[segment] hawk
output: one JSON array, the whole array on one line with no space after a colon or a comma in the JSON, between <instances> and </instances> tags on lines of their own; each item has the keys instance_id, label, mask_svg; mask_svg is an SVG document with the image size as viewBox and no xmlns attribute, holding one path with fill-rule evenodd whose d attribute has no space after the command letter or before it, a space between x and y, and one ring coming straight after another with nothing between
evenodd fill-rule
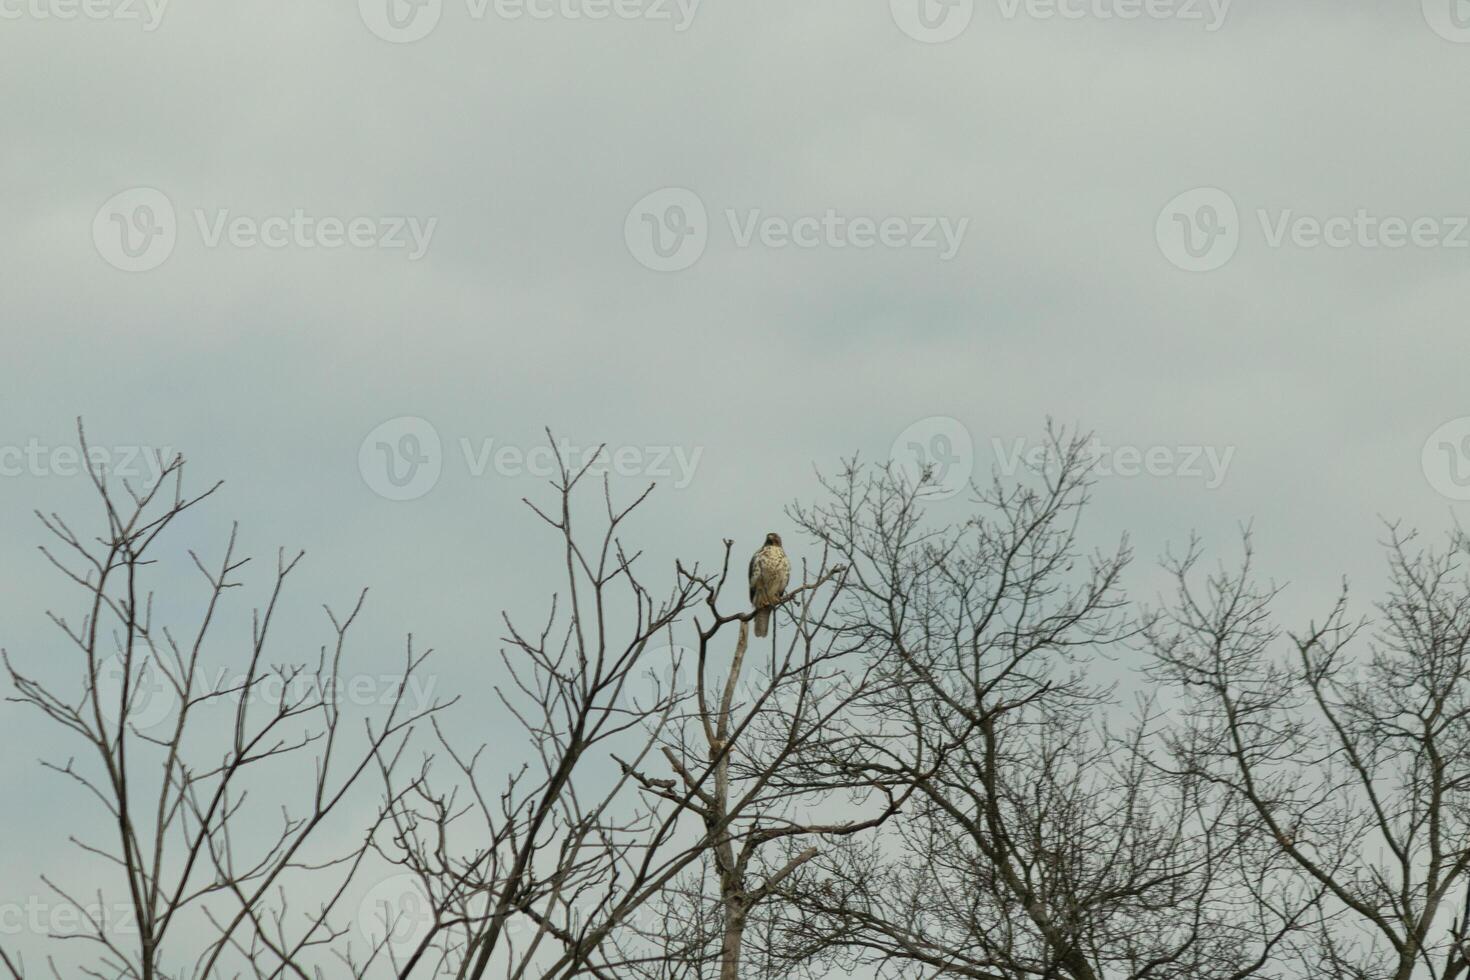
<instances>
[{"instance_id":1,"label":"hawk","mask_svg":"<svg viewBox=\"0 0 1470 980\"><path fill-rule=\"evenodd\" d=\"M768 634L771 609L785 594L790 575L790 562L783 549L780 535L773 532L767 535L763 546L752 556L749 566L749 583L750 599L756 611L754 620L756 637L763 637Z\"/></svg>"}]
</instances>

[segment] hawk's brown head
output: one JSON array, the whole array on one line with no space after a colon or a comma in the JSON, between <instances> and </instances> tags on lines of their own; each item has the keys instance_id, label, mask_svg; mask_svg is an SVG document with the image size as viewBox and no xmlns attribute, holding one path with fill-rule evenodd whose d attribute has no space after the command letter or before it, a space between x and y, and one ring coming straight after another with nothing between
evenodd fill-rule
<instances>
[{"instance_id":1,"label":"hawk's brown head","mask_svg":"<svg viewBox=\"0 0 1470 980\"><path fill-rule=\"evenodd\" d=\"M780 535L774 532L769 532L765 540L765 545L768 546L782 547L782 541Z\"/></svg>"}]
</instances>

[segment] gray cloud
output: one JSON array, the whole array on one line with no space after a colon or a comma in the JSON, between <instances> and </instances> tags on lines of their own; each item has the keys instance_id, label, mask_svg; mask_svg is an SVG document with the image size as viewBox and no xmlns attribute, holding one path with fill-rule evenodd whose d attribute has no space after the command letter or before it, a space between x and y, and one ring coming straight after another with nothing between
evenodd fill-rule
<instances>
[{"instance_id":1,"label":"gray cloud","mask_svg":"<svg viewBox=\"0 0 1470 980\"><path fill-rule=\"evenodd\" d=\"M1470 133L1461 123L1470 46L1441 38L1415 4L1233 3L1218 31L1177 19L1040 19L980 1L965 32L933 46L907 37L884 2L702 2L686 31L650 18L477 20L462 0L445 0L439 24L421 41L396 45L372 34L354 4L219 7L172 2L154 32L129 19L0 20L7 90L0 187L4 357L0 362L0 445L65 444L73 416L84 414L99 445L175 446L189 455L195 480L227 478L227 494L196 527L206 547L238 516L258 554L299 543L312 553L299 593L303 625L315 604L372 584L374 621L388 637L412 630L439 648L456 682L485 684L496 609L542 608L543 592L509 560L544 540L518 500L540 487L533 474L470 473L459 440L534 448L544 424L581 446L672 447L702 454L687 488L662 487L641 524L653 556L717 556L723 536L752 547L790 499L814 494L813 470L856 450L879 460L912 422L952 417L972 435L978 474L993 465L992 440L1037 439L1047 415L1095 429L1110 445L1235 447L1223 485L1145 476L1100 485L1091 524L1099 541L1132 530L1144 560L1197 528L1224 551L1240 523L1255 520L1262 568L1290 583L1289 610L1318 612L1343 572L1369 592L1379 578L1379 514L1440 530L1466 507L1438 493L1420 463L1425 440L1445 421L1470 414L1464 376L1468 249L1270 248L1256 214L1463 216ZM41 615L67 598L35 552L30 510L86 507L81 479L28 471L0 478L4 643L15 655L44 661L64 656ZM0 704L6 786L26 804L0 857L0 883L73 861L59 830L77 830L74 793L33 765L55 737L36 717ZM723 226L726 208L777 215L956 216L970 225L952 262L918 248L741 248ZM193 226L192 209L249 215L410 216L439 222L421 261L383 248L209 247ZM359 444L378 424L403 415L428 419L447 447L442 476L425 496L402 503L377 497L358 471ZM160 189L180 214L178 243L158 268L131 274L110 266L92 239L97 210L114 194L141 186ZM1239 251L1216 272L1178 270L1155 240L1156 218L1172 197L1201 186L1224 189L1241 212ZM669 186L694 190L711 214L710 244L687 271L657 274L640 264L623 240L630 208Z\"/></svg>"}]
</instances>

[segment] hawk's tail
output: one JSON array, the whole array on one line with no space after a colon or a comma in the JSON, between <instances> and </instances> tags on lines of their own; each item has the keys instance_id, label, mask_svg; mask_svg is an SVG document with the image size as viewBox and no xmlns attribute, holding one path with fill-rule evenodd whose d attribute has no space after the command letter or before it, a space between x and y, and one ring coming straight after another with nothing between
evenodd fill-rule
<instances>
[{"instance_id":1,"label":"hawk's tail","mask_svg":"<svg viewBox=\"0 0 1470 980\"><path fill-rule=\"evenodd\" d=\"M757 610L754 620L754 629L756 637L763 637L768 636L771 611L768 607Z\"/></svg>"}]
</instances>

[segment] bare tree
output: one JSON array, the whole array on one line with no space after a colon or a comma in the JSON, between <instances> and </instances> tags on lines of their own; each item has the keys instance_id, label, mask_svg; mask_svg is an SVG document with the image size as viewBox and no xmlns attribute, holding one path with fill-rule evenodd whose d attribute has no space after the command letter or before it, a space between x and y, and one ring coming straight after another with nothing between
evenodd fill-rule
<instances>
[{"instance_id":1,"label":"bare tree","mask_svg":"<svg viewBox=\"0 0 1470 980\"><path fill-rule=\"evenodd\" d=\"M1457 532L1446 551L1416 550L1415 537L1391 526L1387 543L1391 588L1373 624L1351 617L1346 587L1324 620L1289 634L1275 627L1271 607L1279 589L1254 582L1250 536L1240 568L1201 576L1198 545L1170 564L1179 588L1166 614L1149 632L1158 674L1175 687L1187 706L1172 742L1181 768L1243 799L1264 829L1267 845L1327 898L1316 922L1317 941L1299 956L1306 974L1336 980L1455 980L1470 972L1470 674L1470 585L1462 569L1470 540Z\"/></svg>"},{"instance_id":2,"label":"bare tree","mask_svg":"<svg viewBox=\"0 0 1470 980\"><path fill-rule=\"evenodd\" d=\"M486 746L465 753L439 731L440 751L453 767L449 777L436 776L429 759L404 792L389 765L382 767L388 797L397 801L390 814L391 830L373 844L385 858L416 878L428 907L423 928L400 957L393 948L374 951L391 959L395 977L570 976L584 971L600 973L600 951L610 934L647 902L701 843L677 838L672 817L643 804L633 771L653 750L656 724L677 706L673 691L640 687L640 674L655 654L670 656L669 631L699 600L701 585L696 576L679 574L659 596L642 585L635 567L640 554L626 552L618 533L649 491L619 509L603 484L604 525L590 546L578 535L575 502L591 462L572 472L558 453L557 506L550 513L526 502L554 533L563 582L543 623L529 632L505 617L506 637L500 655L509 683L495 691L500 708L520 726L534 757L505 776L485 772ZM349 961L353 976L368 976L373 961ZM493 764L505 762L504 750L492 754ZM618 767L617 751L631 759Z\"/></svg>"},{"instance_id":3,"label":"bare tree","mask_svg":"<svg viewBox=\"0 0 1470 980\"><path fill-rule=\"evenodd\" d=\"M494 711L519 732L463 750L435 704L411 698L426 657L409 637L400 672L356 739L342 695L362 595L331 622L330 640L309 663L275 663L280 597L301 556L280 555L240 656L212 676L234 591L246 582L234 531L215 560L186 552L201 583L197 613L182 627L166 532L216 491L185 494L181 459L142 490L93 474L104 530L83 535L54 513L40 518L58 543L43 553L85 597L80 615L53 617L77 664L75 691L3 657L15 694L86 748L80 757L45 763L102 806L109 839L77 842L99 867L97 902L50 874L45 885L86 919L78 967L53 957L48 972L149 980L275 977L753 980L874 968L883 976L1034 980L1239 980L1307 976L1346 980L1470 980L1470 583L1461 567L1470 539L1456 534L1449 552L1413 551L1413 536L1390 530L1391 591L1372 628L1350 616L1345 591L1322 624L1288 635L1271 624L1275 587L1254 584L1250 563L1200 579L1198 545L1169 565L1178 589L1164 610L1139 610L1122 591L1129 544L1089 552L1079 529L1091 486L1086 440L1056 431L1036 472L979 486L952 523L893 470L848 464L817 503L788 511L818 552L777 608L770 643L752 646L742 567L728 538L707 563L654 569L627 536L652 487L624 506L559 457L551 507L526 503L546 529L558 584L534 627L505 615ZM355 941L342 920L370 871L388 868L418 902L382 901L380 933ZM114 891L138 927L119 931L103 910ZM16 951L0 949L0 975L27 976ZM1117 681L1163 685L1124 704ZM411 741L421 720L433 738Z\"/></svg>"},{"instance_id":4,"label":"bare tree","mask_svg":"<svg viewBox=\"0 0 1470 980\"><path fill-rule=\"evenodd\" d=\"M81 934L60 936L92 946L67 973L144 980L184 977L313 975L312 958L343 935L333 917L366 856L368 826L346 834L333 822L352 790L401 750L413 723L439 710L437 704L413 705L403 696L428 655L407 644L401 673L380 697L389 706L354 741L343 697L350 632L364 601L359 594L345 615L329 614L333 635L312 663L271 663L269 651L283 588L302 556L281 554L244 642L245 660L226 673L214 672L217 625L226 615L230 591L244 586L246 559L236 556L236 531L212 562L193 551L186 553L201 581L193 622L170 627L154 616L156 606L181 607L187 602L176 582L162 599L152 591L172 562L167 536L183 515L213 495L219 484L193 496L184 493L184 461L176 457L148 487L116 486L99 470L89 470L103 517L100 534L80 534L57 514L37 515L57 543L41 552L83 595L79 614L50 614L78 665L76 690L38 680L3 653L16 701L33 706L85 748L83 755L43 764L72 782L106 812L110 840L77 840L78 846L96 862L91 905L61 880L44 875L45 885L86 923ZM11 977L25 976L20 959L2 956ZM109 908L127 908L129 925L119 928ZM305 898L300 909L287 899L292 890ZM91 458L79 424L82 458ZM49 972L62 973L53 955Z\"/></svg>"},{"instance_id":5,"label":"bare tree","mask_svg":"<svg viewBox=\"0 0 1470 980\"><path fill-rule=\"evenodd\" d=\"M662 592L646 586L637 568L641 553L626 546L620 532L648 491L623 508L613 504L607 482L602 487L601 526L588 538L581 530L576 502L590 463L575 472L559 457L553 510L527 503L553 532L563 580L545 621L532 632L507 619L502 659L512 684L497 695L536 748L536 759L491 790L480 775L484 749L464 754L441 736L442 752L455 768L447 785L425 767L402 792L387 771L393 831L376 846L416 878L427 901L426 926L413 949L394 959L394 976L518 977L623 976L696 967L710 957L705 935L677 923L666 893L676 894L711 861L720 884L715 915L723 935L722 974L737 977L747 915L807 856L793 855L756 883L757 853L795 839L851 831L848 822L831 826L801 819L792 812L797 799L816 790L787 776L786 769L845 710L835 662L848 652L825 641L820 619L829 613L841 571L822 568L780 603L793 611L789 644L754 671L747 645L748 603L722 609L721 595L730 577L732 541L726 540L717 572L676 564ZM733 628L737 632L728 661L718 652ZM363 976L371 963L353 961L354 975Z\"/></svg>"},{"instance_id":6,"label":"bare tree","mask_svg":"<svg viewBox=\"0 0 1470 980\"><path fill-rule=\"evenodd\" d=\"M71 697L4 660L19 699L72 731L92 750L91 762L49 763L105 806L117 843L81 845L114 872L140 922L135 936L119 936L102 915L89 919L87 938L100 947L92 974L122 977L319 976L342 971L356 977L611 976L719 961L722 976L738 977L751 913L816 852L810 842L872 827L897 809L891 796L861 820L813 817L833 788L818 764L847 736L846 712L867 682L846 663L855 650L826 625L842 586L841 569L821 566L779 602L788 622L765 658L748 649L749 605L722 599L731 571L733 541L726 540L716 572L675 564L661 595L644 586L619 533L647 492L620 509L603 483L603 520L590 547L579 533L575 500L589 467L573 472L560 459L556 509L531 508L555 535L564 581L541 625L525 631L507 616L499 707L522 728L527 758L504 775L510 745L461 752L435 717L442 704L407 706L402 694L424 660L410 641L391 706L350 753L340 697L348 637L363 603L330 618L334 636L314 664L273 664L267 651L283 588L301 557L281 555L265 605L253 616L246 660L219 666L212 641L231 590L244 585L234 532L216 563L187 552L203 583L200 613L185 631L155 622L149 580L177 588L156 564L166 530L217 490L186 496L179 459L142 491L93 474L107 529L92 545L56 514L41 519L65 548L44 553L88 598L81 620L54 619L80 655L80 693ZM377 937L354 943L339 914L368 869L386 864L415 885L421 906L387 901ZM691 931L673 913L680 886L708 871L717 883L709 907L716 932ZM383 792L369 825L353 829L331 819L365 775L377 777ZM412 723L427 719L436 737L415 766L406 766ZM688 686L679 684L676 640L687 637ZM18 958L0 949L0 963L16 979L25 975ZM59 898L83 910L82 901L48 877ZM278 808L280 822L268 835L264 815ZM295 785L305 792L299 808L287 801ZM663 913L657 923L643 913L656 902Z\"/></svg>"},{"instance_id":7,"label":"bare tree","mask_svg":"<svg viewBox=\"0 0 1470 980\"><path fill-rule=\"evenodd\" d=\"M870 732L832 764L889 792L913 792L913 801L880 843L855 842L786 895L806 916L793 935L842 966L868 962L897 975L1020 978L1243 978L1263 970L1280 942L1297 930L1310 898L1292 890L1238 824L1239 806L1205 779L1176 775L1152 763L1158 721L1146 701L1126 734L1112 735L1106 722L1115 712L1108 686L1089 676L1138 632L1119 581L1130 556L1126 542L1109 553L1083 554L1076 523L1088 497L1089 465L1084 440L1053 432L1047 461L1032 478L975 488L975 513L956 526L937 525L925 517L926 485L910 486L891 471L851 467L829 484L830 500L794 516L850 567L845 631L861 637L888 680L870 695Z\"/></svg>"},{"instance_id":8,"label":"bare tree","mask_svg":"<svg viewBox=\"0 0 1470 980\"><path fill-rule=\"evenodd\" d=\"M717 662L710 644L729 617L717 611L726 573L706 587L711 627L699 630L691 715L664 727L661 751L679 779L671 784L639 775L643 787L677 802L700 822L711 845L704 864L661 902L661 922L681 924L672 947L679 955L662 964L657 976L682 975L694 964L713 963L721 980L750 976L786 976L793 965L769 939L785 917L778 898L786 881L833 843L880 826L902 808L903 796L846 777L827 762L859 734L852 715L873 684L873 666L861 663L861 647L831 624L842 593L846 571L823 560L806 583L783 598L782 605L790 614L777 626L768 654L751 650L743 614L732 657ZM695 777L704 759L713 760L712 780ZM724 568L729 570L731 542L727 540Z\"/></svg>"}]
</instances>

